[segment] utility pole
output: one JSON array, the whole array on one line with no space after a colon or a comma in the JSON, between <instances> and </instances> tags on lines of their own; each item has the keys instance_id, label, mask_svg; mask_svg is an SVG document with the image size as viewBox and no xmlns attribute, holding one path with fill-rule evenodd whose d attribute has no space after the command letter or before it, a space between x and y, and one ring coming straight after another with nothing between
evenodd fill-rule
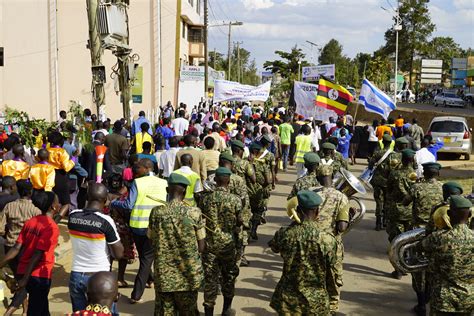
<instances>
[{"instance_id":1,"label":"utility pole","mask_svg":"<svg viewBox=\"0 0 474 316\"><path fill-rule=\"evenodd\" d=\"M228 75L227 73L228 77L227 79L230 81L231 77L230 78L231 74L231 30L232 22L229 22L228 39Z\"/></svg>"},{"instance_id":2,"label":"utility pole","mask_svg":"<svg viewBox=\"0 0 474 316\"><path fill-rule=\"evenodd\" d=\"M86 0L88 16L89 34L88 48L89 48L91 55L91 65L93 69L97 67L103 67L101 60L103 50L101 46L101 40L99 32L98 23L98 19L97 14L99 10L99 0ZM92 88L92 94L93 100L96 106L97 114L99 114L101 106L105 104L105 100L104 79L97 75L99 73L93 71Z\"/></svg>"},{"instance_id":3,"label":"utility pole","mask_svg":"<svg viewBox=\"0 0 474 316\"><path fill-rule=\"evenodd\" d=\"M216 48L214 48L214 52L213 67L215 71L216 69Z\"/></svg>"},{"instance_id":4,"label":"utility pole","mask_svg":"<svg viewBox=\"0 0 474 316\"><path fill-rule=\"evenodd\" d=\"M399 1L397 1L396 18L396 24L394 27L394 29L396 33L396 42L395 61L395 65L394 92L394 105L396 106L397 102L397 98L398 70L398 52L399 32L402 28L400 21L399 5Z\"/></svg>"},{"instance_id":5,"label":"utility pole","mask_svg":"<svg viewBox=\"0 0 474 316\"><path fill-rule=\"evenodd\" d=\"M205 98L207 101L208 95L208 82L209 74L208 70L209 66L208 45L208 0L204 0L204 45L205 65L205 79L204 77L205 83Z\"/></svg>"},{"instance_id":6,"label":"utility pole","mask_svg":"<svg viewBox=\"0 0 474 316\"><path fill-rule=\"evenodd\" d=\"M238 74L237 78L237 82L240 82L241 77L240 76L240 72L241 74L240 69L240 42L238 42L236 43L237 47L237 74Z\"/></svg>"}]
</instances>

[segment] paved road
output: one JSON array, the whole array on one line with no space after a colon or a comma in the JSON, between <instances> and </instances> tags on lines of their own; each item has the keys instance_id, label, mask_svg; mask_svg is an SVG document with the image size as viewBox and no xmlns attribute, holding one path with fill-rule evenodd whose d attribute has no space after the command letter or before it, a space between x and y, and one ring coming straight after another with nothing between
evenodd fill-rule
<instances>
[{"instance_id":1,"label":"paved road","mask_svg":"<svg viewBox=\"0 0 474 316\"><path fill-rule=\"evenodd\" d=\"M435 107L434 105L430 104L415 104L399 103L396 105L400 108L410 109L423 110L434 112L444 113L448 114L466 116L474 116L474 108L470 107L465 108L457 107L448 107L446 108L440 105L441 106Z\"/></svg>"},{"instance_id":2,"label":"paved road","mask_svg":"<svg viewBox=\"0 0 474 316\"><path fill-rule=\"evenodd\" d=\"M386 232L374 232L374 203L370 194L361 198L367 205L368 213L361 223L350 232L344 239L345 248L344 269L344 285L341 296L340 315L411 315L410 311L415 303L415 297L411 287L410 277L405 277L401 280L394 280L388 275L392 270L386 254L388 245ZM267 244L274 232L283 225L290 224L285 209L287 196L296 177L294 170L286 174L279 175L280 181L272 195L267 219L268 223L259 229L260 239L250 245L247 249L247 255L251 263L250 267L242 268L236 287L236 295L234 306L238 315L256 315L260 316L275 315L274 311L269 307L269 302L275 286L281 274L282 262L280 256L272 253ZM66 255L57 262L54 272L53 288L50 294L50 308L53 315L63 315L71 310L67 285L68 275L70 268L70 255ZM144 296L145 302L136 306L127 304L131 289L121 289L122 297L119 303L119 309L122 315L153 315L154 301L154 289L147 289ZM126 278L132 284L137 269L137 263L129 267ZM219 298L216 308L216 314L220 312L223 300ZM199 307L202 312L202 292L199 296ZM352 169L360 171L365 166L357 166Z\"/></svg>"}]
</instances>

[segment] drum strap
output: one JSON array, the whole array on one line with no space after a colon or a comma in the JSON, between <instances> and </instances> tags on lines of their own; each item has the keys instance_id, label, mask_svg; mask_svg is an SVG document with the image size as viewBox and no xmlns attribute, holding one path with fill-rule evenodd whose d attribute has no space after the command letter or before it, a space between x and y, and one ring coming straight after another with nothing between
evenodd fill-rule
<instances>
[{"instance_id":1,"label":"drum strap","mask_svg":"<svg viewBox=\"0 0 474 316\"><path fill-rule=\"evenodd\" d=\"M321 159L322 164L325 165L331 165L333 163L333 159L326 160L324 157L323 159Z\"/></svg>"}]
</instances>

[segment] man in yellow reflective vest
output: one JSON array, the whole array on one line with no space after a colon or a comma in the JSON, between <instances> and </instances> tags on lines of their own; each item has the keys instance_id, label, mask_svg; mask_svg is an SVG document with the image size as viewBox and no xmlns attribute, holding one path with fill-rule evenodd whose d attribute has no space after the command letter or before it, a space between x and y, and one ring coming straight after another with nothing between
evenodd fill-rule
<instances>
[{"instance_id":1,"label":"man in yellow reflective vest","mask_svg":"<svg viewBox=\"0 0 474 316\"><path fill-rule=\"evenodd\" d=\"M156 206L162 205L166 202L167 196L167 181L152 175L154 165L152 161L146 158L138 161L139 174L145 174L145 176L135 179L132 184L129 194L126 200L120 201L116 200L111 203L111 207L124 210L131 212L130 217L130 226L139 257L139 269L135 279L134 286L131 296L130 303L134 304L139 303L150 278L151 281L151 267L153 262L154 256L152 245L147 236L147 230L149 223L149 217L152 209Z\"/></svg>"},{"instance_id":2,"label":"man in yellow reflective vest","mask_svg":"<svg viewBox=\"0 0 474 316\"><path fill-rule=\"evenodd\" d=\"M187 187L186 193L184 199L189 206L196 206L196 202L194 198L194 194L202 191L201 179L199 175L191 169L193 162L193 158L191 154L185 154L180 157L181 167L173 172L181 175L185 177L190 183Z\"/></svg>"},{"instance_id":3,"label":"man in yellow reflective vest","mask_svg":"<svg viewBox=\"0 0 474 316\"><path fill-rule=\"evenodd\" d=\"M312 152L312 144L311 129L309 125L303 125L301 129L301 134L297 136L295 141L296 147L295 159L297 172L297 178L303 177L306 172L306 168L304 166L304 155L308 152Z\"/></svg>"}]
</instances>

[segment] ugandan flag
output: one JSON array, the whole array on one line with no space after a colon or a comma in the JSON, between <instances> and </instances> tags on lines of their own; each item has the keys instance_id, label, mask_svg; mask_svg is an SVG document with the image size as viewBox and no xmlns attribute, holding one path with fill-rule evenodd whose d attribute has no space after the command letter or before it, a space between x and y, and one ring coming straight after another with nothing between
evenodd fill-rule
<instances>
[{"instance_id":1,"label":"ugandan flag","mask_svg":"<svg viewBox=\"0 0 474 316\"><path fill-rule=\"evenodd\" d=\"M352 96L348 90L341 86L324 79L320 79L318 86L318 93L316 99L316 106L322 107L335 112L339 115L345 114L348 105L352 100Z\"/></svg>"}]
</instances>

